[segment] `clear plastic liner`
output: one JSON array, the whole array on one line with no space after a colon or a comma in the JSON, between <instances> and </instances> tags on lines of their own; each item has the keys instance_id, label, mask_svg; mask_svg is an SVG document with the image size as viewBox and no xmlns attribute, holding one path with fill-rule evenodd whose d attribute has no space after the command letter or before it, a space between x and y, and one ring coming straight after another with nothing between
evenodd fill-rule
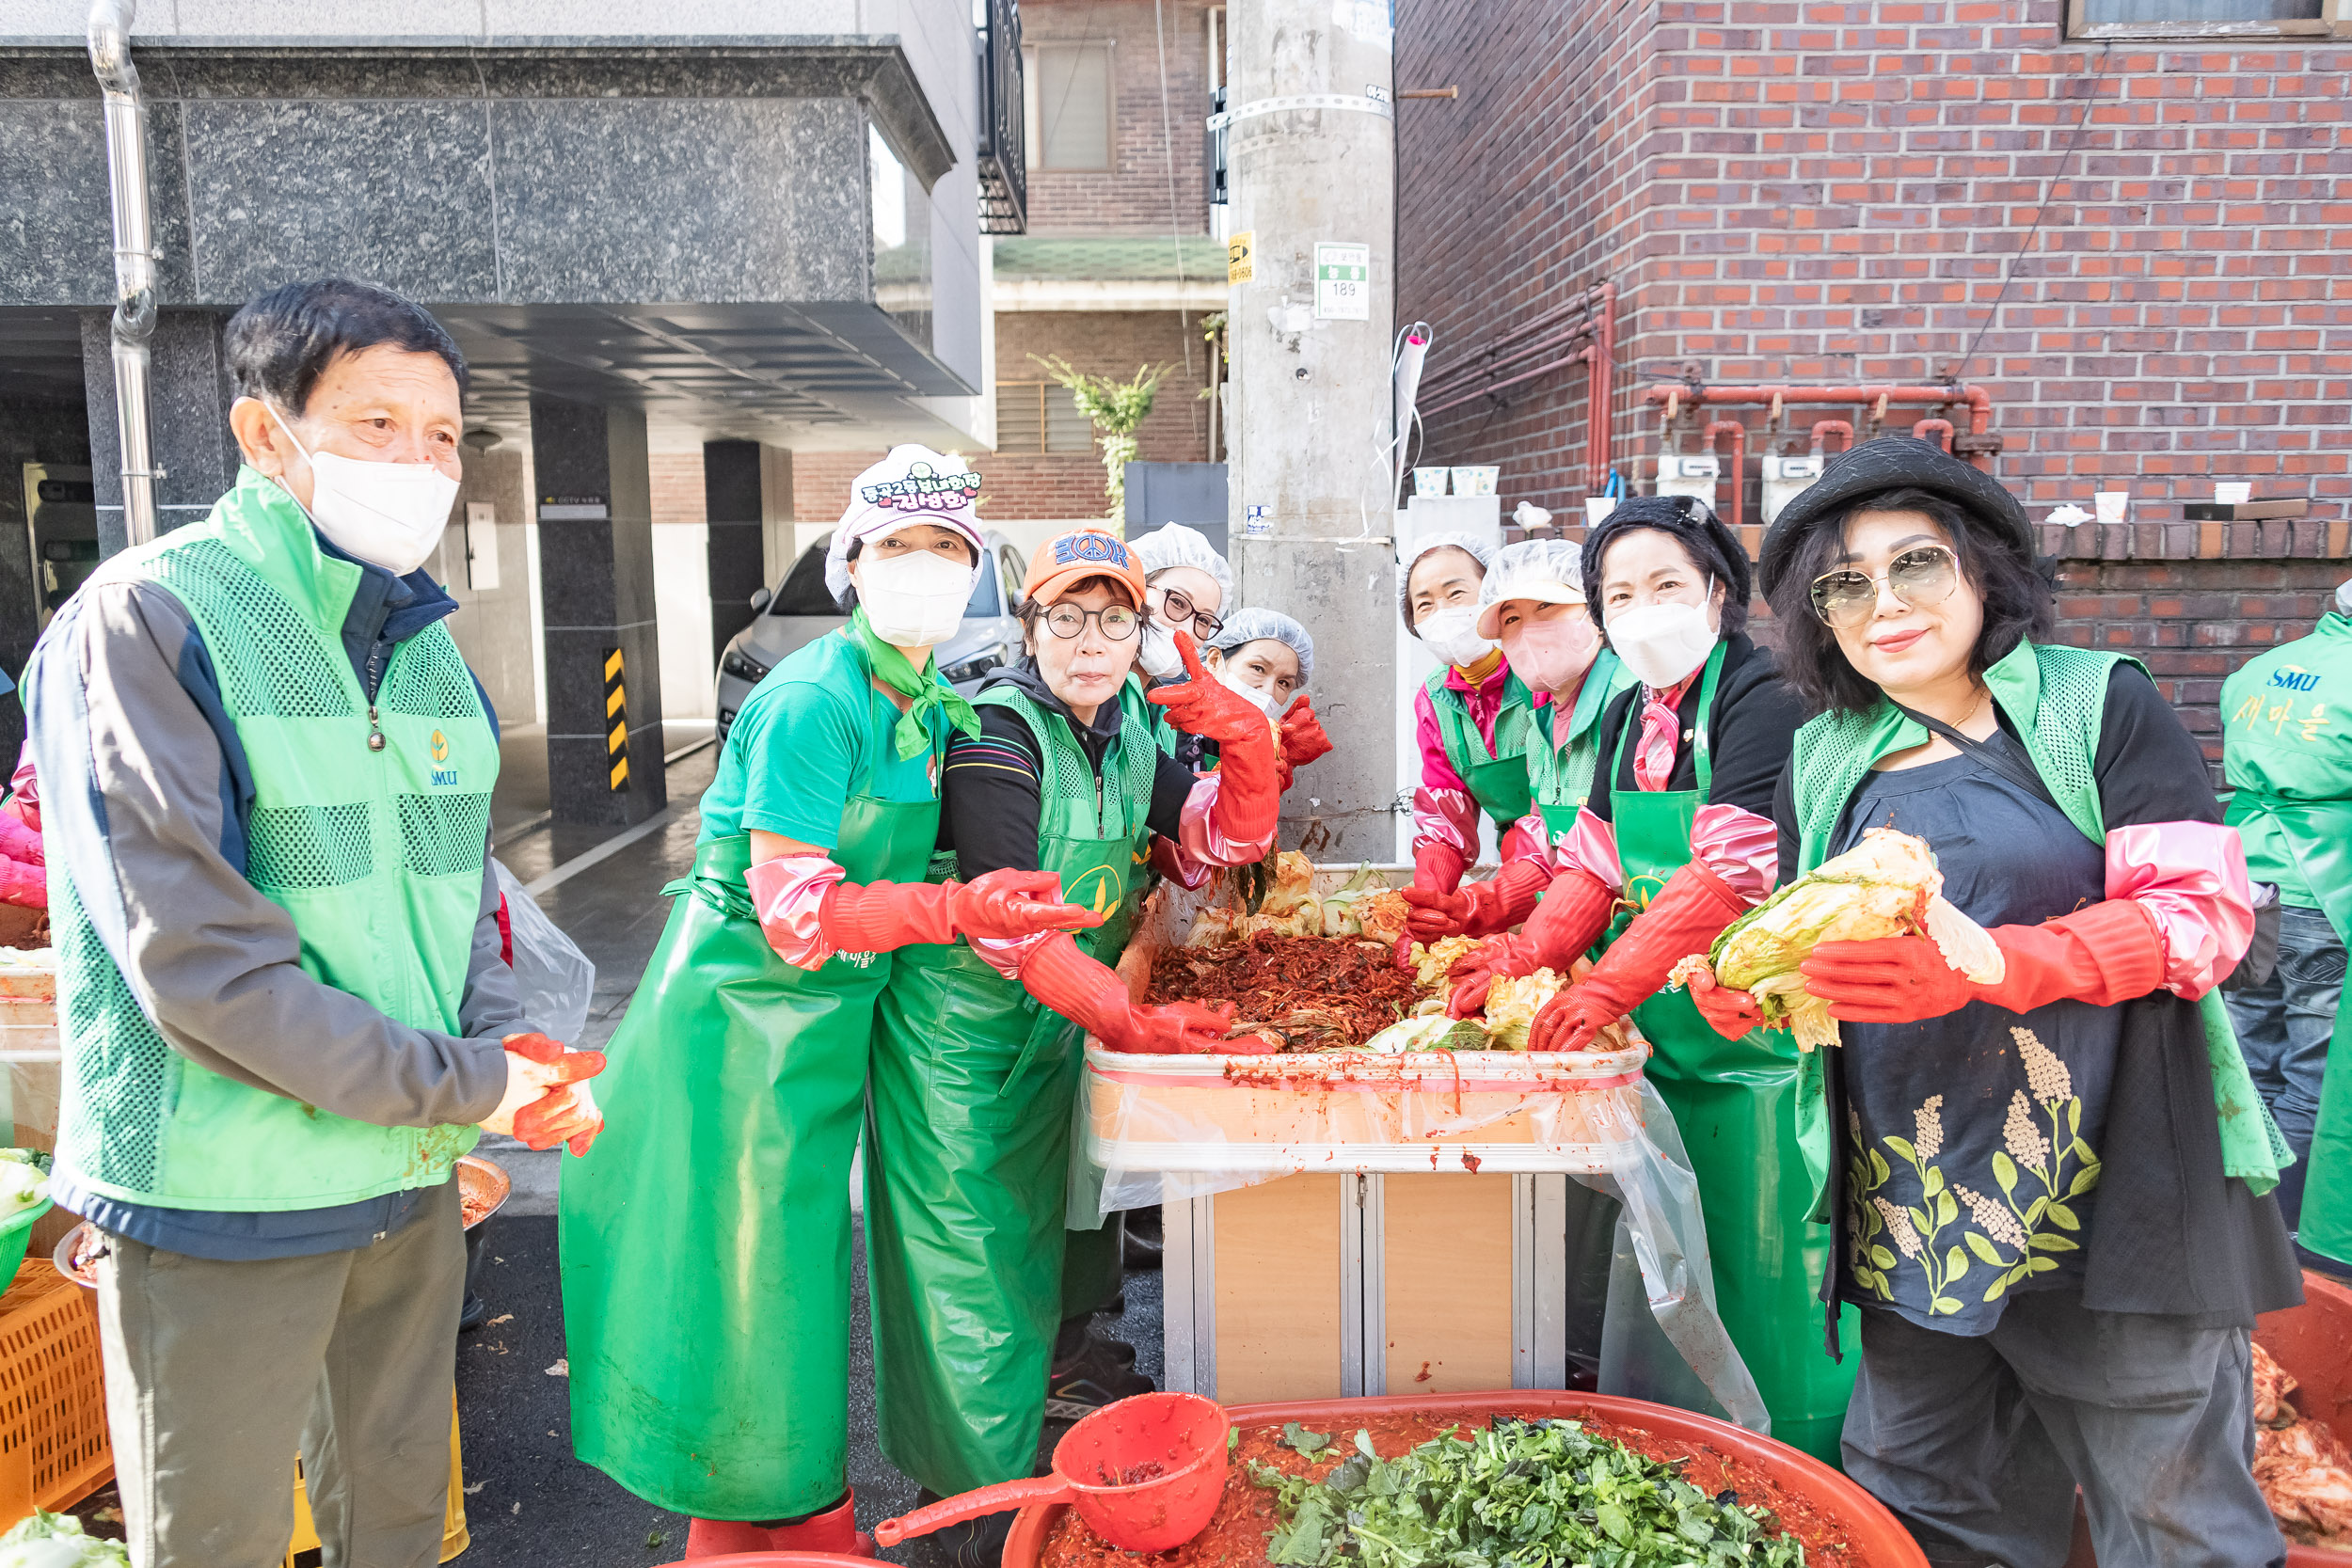
<instances>
[{"instance_id":1,"label":"clear plastic liner","mask_svg":"<svg viewBox=\"0 0 2352 1568\"><path fill-rule=\"evenodd\" d=\"M1631 1173L1575 1177L1581 1183L1617 1198L1625 1206L1618 1221L1602 1342L1599 1390L1724 1417L1751 1431L1770 1435L1771 1420L1756 1384L1723 1323L1715 1300L1711 1264L1697 1185L1670 1111L1646 1081L1642 1091L1649 1117L1646 1159Z\"/></svg>"},{"instance_id":2,"label":"clear plastic liner","mask_svg":"<svg viewBox=\"0 0 2352 1568\"><path fill-rule=\"evenodd\" d=\"M596 966L544 911L516 878L502 863L493 860L499 885L505 899L512 940L513 966L524 1019L551 1037L568 1044L577 1040L583 1030L595 986Z\"/></svg>"},{"instance_id":3,"label":"clear plastic liner","mask_svg":"<svg viewBox=\"0 0 2352 1568\"><path fill-rule=\"evenodd\" d=\"M1108 1213L1193 1199L1300 1173L1565 1173L1622 1206L1619 1256L1610 1272L1610 1309L1599 1345L1603 1392L1680 1394L1664 1402L1693 1407L1707 1400L1741 1427L1768 1433L1770 1417L1718 1313L1698 1188L1671 1112L1642 1073L1649 1047L1629 1024L1625 1049L1574 1053L1481 1052L1269 1055L1149 1055L1111 1052L1089 1038L1075 1108L1067 1221L1071 1228L1094 1229ZM1120 967L1138 995L1153 954L1185 928L1201 902L1164 886Z\"/></svg>"}]
</instances>

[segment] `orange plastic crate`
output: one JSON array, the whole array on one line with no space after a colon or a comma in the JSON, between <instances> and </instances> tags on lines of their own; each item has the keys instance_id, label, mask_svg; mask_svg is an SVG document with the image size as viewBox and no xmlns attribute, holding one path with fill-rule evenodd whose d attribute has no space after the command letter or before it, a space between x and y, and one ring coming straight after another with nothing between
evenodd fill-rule
<instances>
[{"instance_id":1,"label":"orange plastic crate","mask_svg":"<svg viewBox=\"0 0 2352 1568\"><path fill-rule=\"evenodd\" d=\"M37 1507L56 1512L80 1500L111 1478L113 1467L106 1418L99 1323L94 1294L62 1278L45 1254L24 1260L0 1302L0 1520L20 1520Z\"/></svg>"}]
</instances>

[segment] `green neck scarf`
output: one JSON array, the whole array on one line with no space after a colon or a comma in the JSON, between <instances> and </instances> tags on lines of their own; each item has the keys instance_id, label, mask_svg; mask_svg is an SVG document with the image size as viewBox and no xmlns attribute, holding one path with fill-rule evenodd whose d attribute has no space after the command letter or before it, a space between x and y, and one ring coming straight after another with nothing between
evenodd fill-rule
<instances>
[{"instance_id":1,"label":"green neck scarf","mask_svg":"<svg viewBox=\"0 0 2352 1568\"><path fill-rule=\"evenodd\" d=\"M980 725L972 705L937 677L935 661L928 658L919 672L900 650L874 634L862 605L852 612L847 632L865 650L875 675L891 689L913 700L911 707L900 716L894 729L897 755L903 761L926 752L931 744L926 715L933 708L941 710L950 726L967 736L977 736Z\"/></svg>"}]
</instances>

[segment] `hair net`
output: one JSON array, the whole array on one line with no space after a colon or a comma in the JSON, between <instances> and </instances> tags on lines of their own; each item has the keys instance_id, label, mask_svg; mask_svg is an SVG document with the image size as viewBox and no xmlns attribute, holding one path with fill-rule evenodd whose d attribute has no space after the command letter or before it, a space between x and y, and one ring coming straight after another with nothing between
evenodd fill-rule
<instances>
[{"instance_id":1,"label":"hair net","mask_svg":"<svg viewBox=\"0 0 2352 1568\"><path fill-rule=\"evenodd\" d=\"M1545 539L1524 541L1505 546L1497 553L1481 586L1477 625L1479 635L1495 641L1494 623L1500 620L1500 605L1520 598L1550 603L1584 603L1581 546L1573 542Z\"/></svg>"},{"instance_id":2,"label":"hair net","mask_svg":"<svg viewBox=\"0 0 2352 1568\"><path fill-rule=\"evenodd\" d=\"M2339 585L2335 596L2335 603L2338 612L2352 616L2352 579L2348 579L2344 583Z\"/></svg>"},{"instance_id":3,"label":"hair net","mask_svg":"<svg viewBox=\"0 0 2352 1568\"><path fill-rule=\"evenodd\" d=\"M1407 629L1412 629L1409 585L1412 570L1420 559L1434 550L1450 547L1465 551L1476 561L1483 571L1491 565L1495 553L1495 546L1485 540L1470 534L1454 532L1438 532L1414 538L1400 554L1398 561L1398 605Z\"/></svg>"},{"instance_id":4,"label":"hair net","mask_svg":"<svg viewBox=\"0 0 2352 1568\"><path fill-rule=\"evenodd\" d=\"M1311 681L1313 663L1313 641L1301 624L1286 614L1267 609L1242 609L1225 621L1221 630L1205 645L1228 653L1252 641L1268 640L1282 641L1297 654L1301 687Z\"/></svg>"},{"instance_id":5,"label":"hair net","mask_svg":"<svg viewBox=\"0 0 2352 1568\"><path fill-rule=\"evenodd\" d=\"M1234 594L1234 580L1230 564L1200 531L1179 523L1169 523L1127 541L1130 548L1148 578L1165 569L1186 566L1203 572L1216 580L1225 600Z\"/></svg>"}]
</instances>

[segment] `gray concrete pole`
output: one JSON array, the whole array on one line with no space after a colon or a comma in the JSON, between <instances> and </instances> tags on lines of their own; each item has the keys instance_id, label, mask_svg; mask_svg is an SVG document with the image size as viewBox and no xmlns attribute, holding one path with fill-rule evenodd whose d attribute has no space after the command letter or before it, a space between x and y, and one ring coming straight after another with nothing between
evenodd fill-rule
<instances>
[{"instance_id":1,"label":"gray concrete pole","mask_svg":"<svg viewBox=\"0 0 2352 1568\"><path fill-rule=\"evenodd\" d=\"M1390 454L1394 182L1392 31L1389 0L1233 0L1229 8L1228 147L1231 233L1248 236L1249 280L1233 283L1228 309L1232 376L1228 393L1230 530L1244 603L1281 610L1307 625L1316 643L1315 706L1338 749L1302 771L1285 801L1281 845L1294 847L1314 818L1331 834L1316 859L1389 861L1394 854L1393 803L1396 796L1395 597Z\"/></svg>"}]
</instances>

